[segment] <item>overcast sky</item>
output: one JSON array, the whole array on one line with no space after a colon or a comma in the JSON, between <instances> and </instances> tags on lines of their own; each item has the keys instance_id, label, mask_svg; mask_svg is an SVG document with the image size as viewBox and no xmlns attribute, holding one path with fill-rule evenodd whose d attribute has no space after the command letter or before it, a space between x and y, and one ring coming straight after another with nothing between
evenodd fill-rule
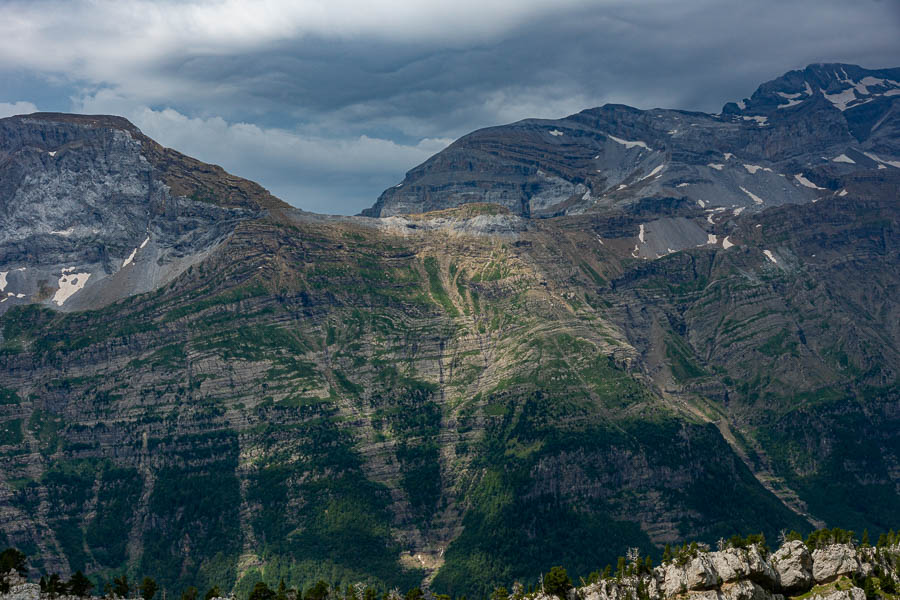
<instances>
[{"instance_id":1,"label":"overcast sky","mask_svg":"<svg viewBox=\"0 0 900 600\"><path fill-rule=\"evenodd\" d=\"M39 110L122 114L159 142L258 182L295 206L319 212L352 214L372 204L383 189L400 181L405 172L471 129L532 117L557 118L607 102L717 112L725 102L749 96L760 83L813 62L849 62L872 68L900 66L900 0L405 0L203 0L189 1L105 0L0 0L0 117Z\"/></svg>"}]
</instances>

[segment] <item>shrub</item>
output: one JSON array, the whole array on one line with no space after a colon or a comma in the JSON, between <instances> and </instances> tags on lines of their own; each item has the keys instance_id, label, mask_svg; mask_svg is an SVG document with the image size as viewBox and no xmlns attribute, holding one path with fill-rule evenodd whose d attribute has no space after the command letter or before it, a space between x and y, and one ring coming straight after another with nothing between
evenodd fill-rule
<instances>
[{"instance_id":1,"label":"shrub","mask_svg":"<svg viewBox=\"0 0 900 600\"><path fill-rule=\"evenodd\" d=\"M544 579L544 589L545 593L564 599L568 590L572 588L572 583L565 569L560 566L554 566Z\"/></svg>"},{"instance_id":2,"label":"shrub","mask_svg":"<svg viewBox=\"0 0 900 600\"><path fill-rule=\"evenodd\" d=\"M0 573L5 574L12 570L17 571L19 575L24 577L27 573L26 556L21 552L14 548L6 548L0 555Z\"/></svg>"},{"instance_id":3,"label":"shrub","mask_svg":"<svg viewBox=\"0 0 900 600\"><path fill-rule=\"evenodd\" d=\"M262 581L258 581L255 585L249 596L249 600L274 600L277 594L272 590Z\"/></svg>"},{"instance_id":4,"label":"shrub","mask_svg":"<svg viewBox=\"0 0 900 600\"><path fill-rule=\"evenodd\" d=\"M86 597L94 586L94 584L79 570L73 574L68 583L68 587L71 594L80 597Z\"/></svg>"},{"instance_id":5,"label":"shrub","mask_svg":"<svg viewBox=\"0 0 900 600\"><path fill-rule=\"evenodd\" d=\"M141 596L144 600L151 600L155 594L158 588L157 583L152 578L148 577L144 577L139 587L139 591Z\"/></svg>"},{"instance_id":6,"label":"shrub","mask_svg":"<svg viewBox=\"0 0 900 600\"><path fill-rule=\"evenodd\" d=\"M222 597L222 593L218 585L213 585L206 593L203 600L212 600L213 598Z\"/></svg>"}]
</instances>

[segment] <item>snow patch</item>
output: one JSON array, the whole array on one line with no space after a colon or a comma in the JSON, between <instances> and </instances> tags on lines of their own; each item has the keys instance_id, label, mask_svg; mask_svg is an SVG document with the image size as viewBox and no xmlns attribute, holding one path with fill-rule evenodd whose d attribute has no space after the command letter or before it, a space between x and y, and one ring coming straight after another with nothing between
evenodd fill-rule
<instances>
[{"instance_id":1,"label":"snow patch","mask_svg":"<svg viewBox=\"0 0 900 600\"><path fill-rule=\"evenodd\" d=\"M52 299L58 306L62 306L72 295L83 289L91 274L89 273L66 273L65 268L63 274L60 278L58 284L59 288Z\"/></svg>"},{"instance_id":2,"label":"snow patch","mask_svg":"<svg viewBox=\"0 0 900 600\"><path fill-rule=\"evenodd\" d=\"M841 111L845 111L850 103L856 100L855 89L851 87L838 93L829 95L822 91L823 96L837 108Z\"/></svg>"},{"instance_id":3,"label":"snow patch","mask_svg":"<svg viewBox=\"0 0 900 600\"><path fill-rule=\"evenodd\" d=\"M805 187L812 189L823 190L827 188L820 187L815 184L802 175L804 174L800 173L794 175L794 179L799 183Z\"/></svg>"},{"instance_id":4,"label":"snow patch","mask_svg":"<svg viewBox=\"0 0 900 600\"><path fill-rule=\"evenodd\" d=\"M713 234L708 234L708 239L707 244L710 245L715 245L717 242L717 236Z\"/></svg>"},{"instance_id":5,"label":"snow patch","mask_svg":"<svg viewBox=\"0 0 900 600\"><path fill-rule=\"evenodd\" d=\"M751 120L756 122L758 126L763 126L767 125L768 117L764 116L742 116L742 119L746 120L751 121Z\"/></svg>"},{"instance_id":6,"label":"snow patch","mask_svg":"<svg viewBox=\"0 0 900 600\"><path fill-rule=\"evenodd\" d=\"M617 190L621 190L626 188L628 186L625 184L620 184L617 188Z\"/></svg>"},{"instance_id":7,"label":"snow patch","mask_svg":"<svg viewBox=\"0 0 900 600\"><path fill-rule=\"evenodd\" d=\"M7 284L7 277L8 271L0 271L0 292L4 291Z\"/></svg>"},{"instance_id":8,"label":"snow patch","mask_svg":"<svg viewBox=\"0 0 900 600\"><path fill-rule=\"evenodd\" d=\"M645 226L644 224L640 224L639 229L639 240L641 244L645 243Z\"/></svg>"},{"instance_id":9,"label":"snow patch","mask_svg":"<svg viewBox=\"0 0 900 600\"><path fill-rule=\"evenodd\" d=\"M744 100L740 100L736 103L740 110L742 110L746 109L746 104Z\"/></svg>"},{"instance_id":10,"label":"snow patch","mask_svg":"<svg viewBox=\"0 0 900 600\"><path fill-rule=\"evenodd\" d=\"M69 236L73 234L74 232L74 227L70 227L64 230L54 231L49 232L52 235Z\"/></svg>"},{"instance_id":11,"label":"snow patch","mask_svg":"<svg viewBox=\"0 0 900 600\"><path fill-rule=\"evenodd\" d=\"M665 164L661 164L654 168L651 172L640 179L639 181L646 179L658 174L659 173L665 168Z\"/></svg>"},{"instance_id":12,"label":"snow patch","mask_svg":"<svg viewBox=\"0 0 900 600\"><path fill-rule=\"evenodd\" d=\"M713 163L709 163L707 166L714 169L721 171L724 167L724 164Z\"/></svg>"},{"instance_id":13,"label":"snow patch","mask_svg":"<svg viewBox=\"0 0 900 600\"><path fill-rule=\"evenodd\" d=\"M128 257L124 261L121 268L124 268L134 261L134 259L138 250L142 249L146 246L150 239L150 236L148 235L145 240L141 243L139 247L134 249Z\"/></svg>"},{"instance_id":14,"label":"snow patch","mask_svg":"<svg viewBox=\"0 0 900 600\"><path fill-rule=\"evenodd\" d=\"M780 109L789 107L794 106L803 102L803 100L801 99L792 99L787 101L787 103L783 104L779 104L776 108Z\"/></svg>"},{"instance_id":15,"label":"snow patch","mask_svg":"<svg viewBox=\"0 0 900 600\"><path fill-rule=\"evenodd\" d=\"M862 153L869 158L879 163L889 165L900 169L900 161L894 161L886 160L882 159L873 153L867 152ZM881 166L878 168L882 168Z\"/></svg>"},{"instance_id":16,"label":"snow patch","mask_svg":"<svg viewBox=\"0 0 900 600\"><path fill-rule=\"evenodd\" d=\"M773 254L770 250L766 249L767 250L763 250L763 252L767 259L773 263L777 264L777 260Z\"/></svg>"},{"instance_id":17,"label":"snow patch","mask_svg":"<svg viewBox=\"0 0 900 600\"><path fill-rule=\"evenodd\" d=\"M730 153L724 153L724 155L723 155L726 160L729 160L734 157L734 154Z\"/></svg>"},{"instance_id":18,"label":"snow patch","mask_svg":"<svg viewBox=\"0 0 900 600\"><path fill-rule=\"evenodd\" d=\"M701 208L705 208L706 207L706 203L701 199L696 200L698 204Z\"/></svg>"},{"instance_id":19,"label":"snow patch","mask_svg":"<svg viewBox=\"0 0 900 600\"><path fill-rule=\"evenodd\" d=\"M124 268L130 264L133 260L138 250L136 247L131 253L124 261L121 268Z\"/></svg>"},{"instance_id":20,"label":"snow patch","mask_svg":"<svg viewBox=\"0 0 900 600\"><path fill-rule=\"evenodd\" d=\"M50 157L55 157L55 156L57 152L55 151L49 151L48 153Z\"/></svg>"},{"instance_id":21,"label":"snow patch","mask_svg":"<svg viewBox=\"0 0 900 600\"><path fill-rule=\"evenodd\" d=\"M745 207L738 207L733 210L733 215L735 216L739 216L745 209Z\"/></svg>"},{"instance_id":22,"label":"snow patch","mask_svg":"<svg viewBox=\"0 0 900 600\"><path fill-rule=\"evenodd\" d=\"M723 249L727 250L729 248L734 246L734 244L729 241L728 236L726 236L723 240L722 245Z\"/></svg>"},{"instance_id":23,"label":"snow patch","mask_svg":"<svg viewBox=\"0 0 900 600\"><path fill-rule=\"evenodd\" d=\"M550 130L549 133L551 136L555 136L555 137L564 135L565 134L561 131L554 129L552 130Z\"/></svg>"},{"instance_id":24,"label":"snow patch","mask_svg":"<svg viewBox=\"0 0 900 600\"><path fill-rule=\"evenodd\" d=\"M832 159L831 158L832 162L845 163L852 164L856 164L854 160L850 158L845 154L840 154Z\"/></svg>"},{"instance_id":25,"label":"snow patch","mask_svg":"<svg viewBox=\"0 0 900 600\"><path fill-rule=\"evenodd\" d=\"M676 188L680 188L685 187L689 185L689 183L682 182L684 183L680 183L675 186Z\"/></svg>"},{"instance_id":26,"label":"snow patch","mask_svg":"<svg viewBox=\"0 0 900 600\"><path fill-rule=\"evenodd\" d=\"M757 165L747 164L743 164L743 166L750 174L754 174L758 171L761 170L765 171L772 172L771 168L764 167Z\"/></svg>"},{"instance_id":27,"label":"snow patch","mask_svg":"<svg viewBox=\"0 0 900 600\"><path fill-rule=\"evenodd\" d=\"M839 192L838 196L843 197L847 195L848 193L846 189L844 189Z\"/></svg>"},{"instance_id":28,"label":"snow patch","mask_svg":"<svg viewBox=\"0 0 900 600\"><path fill-rule=\"evenodd\" d=\"M645 142L641 141L629 141L618 138L611 135L606 136L612 140L619 144L624 145L628 149L635 147L641 147L645 149L650 150L650 148Z\"/></svg>"},{"instance_id":29,"label":"snow patch","mask_svg":"<svg viewBox=\"0 0 900 600\"><path fill-rule=\"evenodd\" d=\"M741 186L740 185L740 189L746 194L757 204L762 204L764 203L763 199L762 199L745 188Z\"/></svg>"},{"instance_id":30,"label":"snow patch","mask_svg":"<svg viewBox=\"0 0 900 600\"><path fill-rule=\"evenodd\" d=\"M668 135L673 135L677 134L678 130L676 129L672 129L674 130L670 130L666 133L668 133Z\"/></svg>"}]
</instances>

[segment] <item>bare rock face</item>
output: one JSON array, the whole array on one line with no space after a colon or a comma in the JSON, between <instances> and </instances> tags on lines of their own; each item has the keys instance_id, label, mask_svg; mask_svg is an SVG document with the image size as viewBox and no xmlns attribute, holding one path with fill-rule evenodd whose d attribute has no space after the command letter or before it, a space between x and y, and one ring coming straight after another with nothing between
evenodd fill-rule
<instances>
[{"instance_id":1,"label":"bare rock face","mask_svg":"<svg viewBox=\"0 0 900 600\"><path fill-rule=\"evenodd\" d=\"M822 549L815 550L812 555L813 566L812 575L816 583L825 583L833 580L842 575L850 575L860 571L860 563L855 548L845 544L834 544Z\"/></svg>"},{"instance_id":2,"label":"bare rock face","mask_svg":"<svg viewBox=\"0 0 900 600\"><path fill-rule=\"evenodd\" d=\"M794 591L807 588L811 585L813 578L812 572L813 560L806 546L800 541L790 541L783 546L772 556L772 564L777 576L777 583L779 588L785 591Z\"/></svg>"},{"instance_id":3,"label":"bare rock face","mask_svg":"<svg viewBox=\"0 0 900 600\"><path fill-rule=\"evenodd\" d=\"M729 585L724 585L719 595L726 600L778 600L781 596L773 594L754 581L742 580Z\"/></svg>"},{"instance_id":4,"label":"bare rock face","mask_svg":"<svg viewBox=\"0 0 900 600\"><path fill-rule=\"evenodd\" d=\"M40 600L41 593L39 585L34 583L22 583L17 585L11 586L9 593L3 595L4 600Z\"/></svg>"},{"instance_id":5,"label":"bare rock face","mask_svg":"<svg viewBox=\"0 0 900 600\"><path fill-rule=\"evenodd\" d=\"M769 206L810 202L840 190L839 178L852 173L876 173L900 166L897 108L900 103L900 69L870 70L849 64L812 65L761 85L751 98L726 105L720 114L655 109L644 111L621 105L603 105L557 120L530 119L471 132L409 172L401 183L386 190L364 215L379 217L444 209L474 202L497 203L525 217L543 217L632 206L647 198L682 198L702 207L759 210Z\"/></svg>"},{"instance_id":6,"label":"bare rock face","mask_svg":"<svg viewBox=\"0 0 900 600\"><path fill-rule=\"evenodd\" d=\"M15 304L40 302L63 311L95 308L133 294L154 290L207 256L240 222L280 203L260 187L157 145L127 121L119 117L47 114L38 114L0 119L0 314Z\"/></svg>"},{"instance_id":7,"label":"bare rock face","mask_svg":"<svg viewBox=\"0 0 900 600\"><path fill-rule=\"evenodd\" d=\"M665 596L670 596L687 591L707 590L718 587L718 575L712 562L707 555L701 555L690 560L686 565L682 566L671 564L664 570L662 591Z\"/></svg>"},{"instance_id":8,"label":"bare rock face","mask_svg":"<svg viewBox=\"0 0 900 600\"><path fill-rule=\"evenodd\" d=\"M677 560L658 566L651 574L604 580L569 591L569 600L580 598L584 600L620 600L642 596L655 600L678 598L694 600L784 600L786 592L796 596L811 591L810 597L819 600L864 600L865 595L862 589L845 580L840 587L828 585L813 588L814 584L833 579L839 576L873 571L877 561L886 577L896 577L894 564L881 558L870 548L857 548L847 545L835 545L815 552L818 570L823 579L813 579L814 560L805 544L799 541L788 542L772 555L767 556L756 546L741 549L731 548L716 552L700 552L688 561ZM553 597L537 596L548 600Z\"/></svg>"},{"instance_id":9,"label":"bare rock face","mask_svg":"<svg viewBox=\"0 0 900 600\"><path fill-rule=\"evenodd\" d=\"M771 588L776 580L777 575L771 564L762 556L758 548L754 546L749 549L738 549L732 548L717 552L710 553L709 558L718 576L725 582L729 582L746 579L762 583Z\"/></svg>"},{"instance_id":10,"label":"bare rock face","mask_svg":"<svg viewBox=\"0 0 900 600\"><path fill-rule=\"evenodd\" d=\"M724 585L719 589L709 590L697 592L690 592L687 597L693 600L779 600L783 597L777 594L773 594L754 582L746 580L743 580Z\"/></svg>"}]
</instances>

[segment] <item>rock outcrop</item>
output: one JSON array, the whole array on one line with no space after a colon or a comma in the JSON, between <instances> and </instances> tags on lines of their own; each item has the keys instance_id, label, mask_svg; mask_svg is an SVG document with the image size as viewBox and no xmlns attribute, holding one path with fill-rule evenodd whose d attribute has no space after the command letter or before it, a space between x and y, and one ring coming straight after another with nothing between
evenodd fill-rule
<instances>
[{"instance_id":1,"label":"rock outcrop","mask_svg":"<svg viewBox=\"0 0 900 600\"><path fill-rule=\"evenodd\" d=\"M860 548L847 544L834 544L816 550L811 554L805 544L799 541L790 541L770 555L757 546L741 549L728 549L716 552L700 552L656 567L651 573L604 580L572 590L569 595L570 600L622 600L626 598L640 598L646 600L668 600L674 598L689 598L695 600L782 600L787 596L805 595L823 600L863 600L866 596L860 585L877 567L887 589L894 589L888 584L900 584L895 561L900 554L900 547L879 549ZM554 600L554 596L537 594L539 599ZM822 576L813 579L813 572Z\"/></svg>"},{"instance_id":2,"label":"rock outcrop","mask_svg":"<svg viewBox=\"0 0 900 600\"><path fill-rule=\"evenodd\" d=\"M221 168L204 164L154 143L126 120L118 117L41 113L0 119L0 314L15 305L40 303L67 311L101 307L130 295L157 289L206 257L240 222L259 216L264 210L287 207L256 184L227 174Z\"/></svg>"},{"instance_id":3,"label":"rock outcrop","mask_svg":"<svg viewBox=\"0 0 900 600\"><path fill-rule=\"evenodd\" d=\"M777 587L787 593L792 593L809 588L813 581L813 559L806 545L799 541L792 541L783 545L772 557L771 564L777 576Z\"/></svg>"}]
</instances>

